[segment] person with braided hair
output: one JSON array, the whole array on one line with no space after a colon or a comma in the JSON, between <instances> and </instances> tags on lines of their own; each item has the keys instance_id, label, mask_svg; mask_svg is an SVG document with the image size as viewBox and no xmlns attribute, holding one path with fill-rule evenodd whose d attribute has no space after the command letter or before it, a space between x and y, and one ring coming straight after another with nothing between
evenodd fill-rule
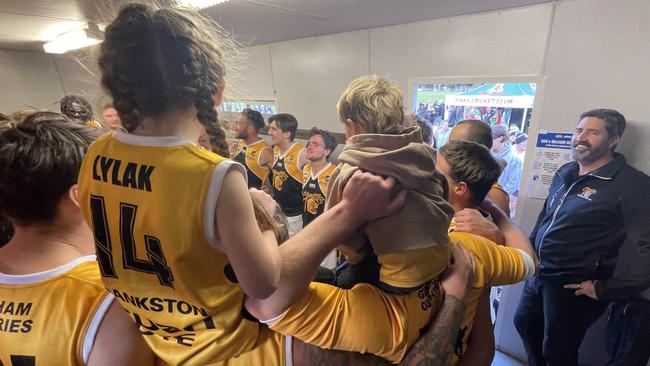
<instances>
[{"instance_id":1,"label":"person with braided hair","mask_svg":"<svg viewBox=\"0 0 650 366\"><path fill-rule=\"evenodd\" d=\"M215 364L280 365L291 355L284 352L291 340L264 328L243 310L244 297L260 299L270 296L277 288L281 277L302 290L329 249L363 223L389 214L398 209L403 201L403 195L392 196L394 181L365 173L356 174L349 183L340 204L316 219L320 221L278 248L273 231L258 229L250 194L269 204L275 204L269 196L258 190L248 190L245 171L242 165L226 158L228 151L224 133L218 124L215 106L220 104L225 85L224 49L230 42L219 39L217 31L193 10L171 6L158 9L145 4L128 4L122 8L114 21L107 26L98 61L102 85L110 95L127 133L120 131L102 136L91 146L83 161L79 177L79 199L85 219L92 229L103 283L135 321L151 349L166 364L211 365ZM204 128L209 134L216 154L198 147L197 142ZM302 293L297 290L291 295L297 299Z\"/></svg>"},{"instance_id":2,"label":"person with braided hair","mask_svg":"<svg viewBox=\"0 0 650 366\"><path fill-rule=\"evenodd\" d=\"M87 126L97 128L104 128L101 124L95 120L94 120L92 107L86 99L80 96L74 95L68 95L61 99L60 104L61 113L73 121L76 121Z\"/></svg>"}]
</instances>

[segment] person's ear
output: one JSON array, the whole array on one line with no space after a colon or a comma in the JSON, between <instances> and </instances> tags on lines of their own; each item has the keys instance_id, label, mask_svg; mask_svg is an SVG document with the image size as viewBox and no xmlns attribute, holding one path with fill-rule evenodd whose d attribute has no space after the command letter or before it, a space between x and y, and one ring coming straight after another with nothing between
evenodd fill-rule
<instances>
[{"instance_id":1,"label":"person's ear","mask_svg":"<svg viewBox=\"0 0 650 366\"><path fill-rule=\"evenodd\" d=\"M469 189L466 183L466 182L461 181L454 185L454 190L456 195L460 197L464 197L469 193Z\"/></svg>"},{"instance_id":2,"label":"person's ear","mask_svg":"<svg viewBox=\"0 0 650 366\"><path fill-rule=\"evenodd\" d=\"M614 135L614 136L610 138L609 147L611 151L615 146L617 146L620 141L620 136L618 135Z\"/></svg>"},{"instance_id":3,"label":"person's ear","mask_svg":"<svg viewBox=\"0 0 650 366\"><path fill-rule=\"evenodd\" d=\"M71 186L68 191L68 198L72 201L75 206L80 207L80 206L78 198L78 186L79 185L75 184Z\"/></svg>"},{"instance_id":4,"label":"person's ear","mask_svg":"<svg viewBox=\"0 0 650 366\"><path fill-rule=\"evenodd\" d=\"M347 136L349 137L354 135L366 133L362 126L358 123L348 118L345 122L346 126L346 135L348 132L352 133Z\"/></svg>"}]
</instances>

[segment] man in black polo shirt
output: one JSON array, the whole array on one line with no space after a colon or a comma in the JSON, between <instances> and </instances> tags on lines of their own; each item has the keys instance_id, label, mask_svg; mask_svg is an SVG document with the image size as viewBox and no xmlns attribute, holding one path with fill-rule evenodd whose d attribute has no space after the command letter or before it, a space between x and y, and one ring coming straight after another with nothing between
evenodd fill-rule
<instances>
[{"instance_id":1,"label":"man in black polo shirt","mask_svg":"<svg viewBox=\"0 0 650 366\"><path fill-rule=\"evenodd\" d=\"M529 365L577 365L579 347L587 330L603 313L609 302L637 300L639 293L650 286L650 177L627 164L623 155L613 152L625 128L625 119L617 110L597 109L583 113L572 137L572 154L575 161L562 166L555 175L546 201L531 235L540 263L538 277L527 281L514 320L527 352Z\"/></svg>"}]
</instances>

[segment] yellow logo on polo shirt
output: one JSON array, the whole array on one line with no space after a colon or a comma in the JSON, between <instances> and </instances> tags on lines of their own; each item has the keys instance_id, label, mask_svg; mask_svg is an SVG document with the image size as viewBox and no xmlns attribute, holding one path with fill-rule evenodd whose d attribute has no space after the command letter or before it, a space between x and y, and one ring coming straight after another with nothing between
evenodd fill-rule
<instances>
[{"instance_id":1,"label":"yellow logo on polo shirt","mask_svg":"<svg viewBox=\"0 0 650 366\"><path fill-rule=\"evenodd\" d=\"M582 193L578 194L578 196L591 201L591 196L597 193L597 190L589 187L584 187L582 191Z\"/></svg>"}]
</instances>

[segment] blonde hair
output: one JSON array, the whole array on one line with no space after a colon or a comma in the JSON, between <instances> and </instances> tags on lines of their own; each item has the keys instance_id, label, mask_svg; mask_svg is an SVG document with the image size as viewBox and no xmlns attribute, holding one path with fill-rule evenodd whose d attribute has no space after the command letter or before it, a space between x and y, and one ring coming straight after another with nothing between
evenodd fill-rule
<instances>
[{"instance_id":1,"label":"blonde hair","mask_svg":"<svg viewBox=\"0 0 650 366\"><path fill-rule=\"evenodd\" d=\"M269 213L261 201L256 197L251 195L255 217L260 230L264 231L267 230L272 230L275 234L278 244L281 244L289 239L288 226L288 222L286 217L277 203L274 215Z\"/></svg>"},{"instance_id":2,"label":"blonde hair","mask_svg":"<svg viewBox=\"0 0 650 366\"><path fill-rule=\"evenodd\" d=\"M402 93L401 89L393 82L375 75L369 75L360 77L351 82L341 96L337 105L337 111L341 122L345 123L348 118L358 124L368 133L397 134L403 126L404 120Z\"/></svg>"}]
</instances>

